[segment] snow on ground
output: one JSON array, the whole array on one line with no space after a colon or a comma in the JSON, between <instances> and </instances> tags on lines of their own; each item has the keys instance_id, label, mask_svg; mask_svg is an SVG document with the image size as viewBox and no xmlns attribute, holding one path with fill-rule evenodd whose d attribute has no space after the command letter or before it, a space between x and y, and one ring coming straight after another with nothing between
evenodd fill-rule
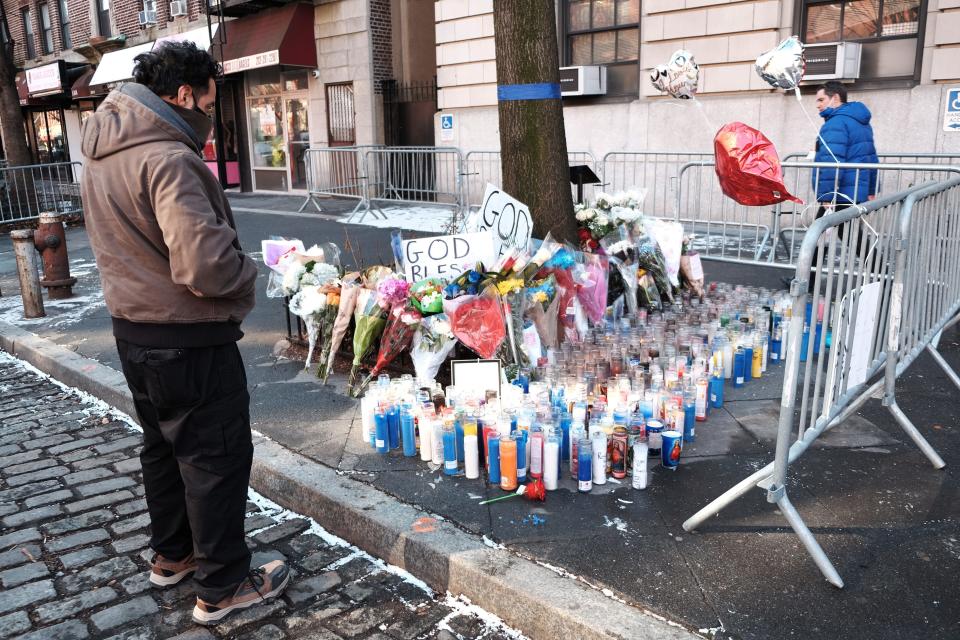
<instances>
[{"instance_id":1,"label":"snow on ground","mask_svg":"<svg viewBox=\"0 0 960 640\"><path fill-rule=\"evenodd\" d=\"M381 228L398 229L443 234L448 232L454 216L453 208L441 206L411 206L409 207L383 207L379 209L373 208L368 212L361 211L354 215L342 218L339 222ZM381 212L386 216L384 220Z\"/></svg>"}]
</instances>

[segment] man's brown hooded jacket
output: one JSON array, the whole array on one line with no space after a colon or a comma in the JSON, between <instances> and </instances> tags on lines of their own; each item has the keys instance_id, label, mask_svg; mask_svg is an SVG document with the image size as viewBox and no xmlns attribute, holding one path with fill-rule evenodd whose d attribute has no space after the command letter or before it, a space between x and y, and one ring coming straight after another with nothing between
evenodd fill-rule
<instances>
[{"instance_id":1,"label":"man's brown hooded jacket","mask_svg":"<svg viewBox=\"0 0 960 640\"><path fill-rule=\"evenodd\" d=\"M199 155L212 125L206 115L169 105L142 85L130 83L112 92L82 128L82 148L85 160L81 183L86 225L101 277L106 304L114 322L114 336L134 343L154 347L197 347L228 343L243 337L238 326L254 305L257 268L240 247L230 206L224 192Z\"/></svg>"}]
</instances>

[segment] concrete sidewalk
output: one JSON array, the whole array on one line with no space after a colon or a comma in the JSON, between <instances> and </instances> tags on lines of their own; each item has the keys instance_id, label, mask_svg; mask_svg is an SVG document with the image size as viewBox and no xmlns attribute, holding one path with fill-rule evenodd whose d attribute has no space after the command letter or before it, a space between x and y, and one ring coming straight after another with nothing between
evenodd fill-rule
<instances>
[{"instance_id":1,"label":"concrete sidewalk","mask_svg":"<svg viewBox=\"0 0 960 640\"><path fill-rule=\"evenodd\" d=\"M647 493L607 484L604 495L581 496L567 490L552 493L542 506L514 500L479 508L476 503L489 493L482 483L441 477L418 461L373 454L359 440L355 402L341 395L342 377L323 387L298 364L274 355L273 348L285 329L281 305L263 297L245 326L241 348L248 365L255 427L301 459L321 463L339 478L347 477L394 498L394 504L420 507L442 525L485 537L542 567L546 566L600 588L609 589L616 597L719 637L759 639L797 635L855 638L956 637L960 632L960 602L954 584L960 562L958 484L953 468L935 472L904 437L877 400L871 400L857 416L822 440L791 470L791 497L848 584L841 592L826 585L783 519L768 506L761 491L746 496L697 534L684 534L679 523L703 504L772 459L773 434L780 390L775 376L748 386L702 427L678 474L656 473ZM350 240L347 260L371 264L389 255L388 231L347 225L319 217L241 212L237 216L244 246L255 251L261 239L273 234L300 237L305 243ZM949 408L954 392L928 359L922 358L900 384L901 403L949 464L958 459L960 420ZM97 301L96 273L83 275L78 291L86 302L26 327L81 353L115 366L116 359L107 312ZM776 287L783 272L708 264L708 278ZM73 230L69 239L72 261L90 262L82 230ZM14 286L7 247L0 243L0 286L7 294ZM942 353L953 364L960 362L956 333L952 331L942 340ZM12 321L9 301L0 298L0 315ZM409 559L417 558L404 541L401 553ZM273 484L281 493L290 486L279 478ZM498 602L493 603L509 610L520 606ZM258 291L265 289L265 270Z\"/></svg>"}]
</instances>

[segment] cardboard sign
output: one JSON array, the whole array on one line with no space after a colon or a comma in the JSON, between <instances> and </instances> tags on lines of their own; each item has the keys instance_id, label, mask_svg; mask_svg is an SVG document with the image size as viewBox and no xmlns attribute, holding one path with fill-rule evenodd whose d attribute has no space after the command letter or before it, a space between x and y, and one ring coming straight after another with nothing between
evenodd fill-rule
<instances>
[{"instance_id":1,"label":"cardboard sign","mask_svg":"<svg viewBox=\"0 0 960 640\"><path fill-rule=\"evenodd\" d=\"M501 364L499 360L478 360L451 360L451 382L457 389L458 393L467 392L471 397L476 396L482 397L490 390L497 392L499 399L501 391Z\"/></svg>"},{"instance_id":2,"label":"cardboard sign","mask_svg":"<svg viewBox=\"0 0 960 640\"><path fill-rule=\"evenodd\" d=\"M451 279L456 277L479 262L489 265L493 263L495 254L493 237L489 233L483 232L421 238L402 241L402 248L405 278L410 282L416 282L422 279L432 277Z\"/></svg>"},{"instance_id":3,"label":"cardboard sign","mask_svg":"<svg viewBox=\"0 0 960 640\"><path fill-rule=\"evenodd\" d=\"M473 230L479 232L487 232L492 234L495 247L495 258L498 259L512 247L527 248L532 235L533 223L528 207L496 186L487 183L481 208L473 219Z\"/></svg>"}]
</instances>

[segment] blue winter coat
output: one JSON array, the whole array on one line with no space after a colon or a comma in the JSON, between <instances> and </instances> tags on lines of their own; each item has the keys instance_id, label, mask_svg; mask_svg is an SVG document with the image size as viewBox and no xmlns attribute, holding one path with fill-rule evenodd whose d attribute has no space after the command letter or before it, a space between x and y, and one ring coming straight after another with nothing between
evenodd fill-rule
<instances>
[{"instance_id":1,"label":"blue winter coat","mask_svg":"<svg viewBox=\"0 0 960 640\"><path fill-rule=\"evenodd\" d=\"M820 130L822 141L818 139L815 161L827 163L878 163L871 124L871 114L868 108L861 102L847 102L838 107L825 109L819 113L825 121ZM845 203L860 203L868 200L868 196L875 195L877 190L877 170L867 170L841 169L838 181L836 169L821 169L811 177L819 202L836 201L838 205Z\"/></svg>"}]
</instances>

